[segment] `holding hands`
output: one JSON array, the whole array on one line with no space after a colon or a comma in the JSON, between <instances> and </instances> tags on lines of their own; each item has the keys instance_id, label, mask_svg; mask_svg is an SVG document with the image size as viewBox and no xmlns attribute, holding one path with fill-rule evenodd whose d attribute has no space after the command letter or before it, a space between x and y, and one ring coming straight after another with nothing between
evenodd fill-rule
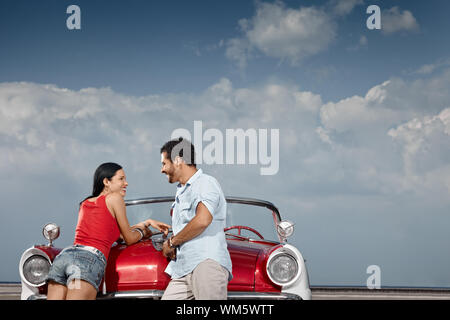
<instances>
[{"instance_id":1,"label":"holding hands","mask_svg":"<svg viewBox=\"0 0 450 320\"><path fill-rule=\"evenodd\" d=\"M155 220L151 219L147 219L147 220L141 222L131 227L132 229L137 228L139 228L144 234L143 238L149 238L153 234L151 230L148 227L150 226L164 234L164 236L168 236L167 235L171 226L165 223Z\"/></svg>"},{"instance_id":2,"label":"holding hands","mask_svg":"<svg viewBox=\"0 0 450 320\"><path fill-rule=\"evenodd\" d=\"M171 227L171 226L165 223L156 220L150 219L141 222L131 227L133 229L139 229L143 234L143 239L148 238L152 236L152 232L148 227L150 226L159 231L163 233L164 238L166 238ZM164 256L172 260L176 259L176 247L170 246L169 239L163 242L163 247L162 251Z\"/></svg>"},{"instance_id":3,"label":"holding hands","mask_svg":"<svg viewBox=\"0 0 450 320\"><path fill-rule=\"evenodd\" d=\"M173 238L170 238L163 242L163 250L162 248L163 255L171 260L175 260L176 258L176 247L173 247L173 245L171 245L171 239Z\"/></svg>"}]
</instances>

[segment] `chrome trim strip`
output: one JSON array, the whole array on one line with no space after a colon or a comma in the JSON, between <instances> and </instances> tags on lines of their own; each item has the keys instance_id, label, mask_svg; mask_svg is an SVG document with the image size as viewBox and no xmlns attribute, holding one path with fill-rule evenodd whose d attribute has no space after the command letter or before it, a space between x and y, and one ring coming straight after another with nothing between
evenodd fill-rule
<instances>
[{"instance_id":1,"label":"chrome trim strip","mask_svg":"<svg viewBox=\"0 0 450 320\"><path fill-rule=\"evenodd\" d=\"M97 299L116 299L137 298L147 298L160 299L165 291L159 290L139 290L137 291L124 291L114 292L108 293L104 295L97 295Z\"/></svg>"},{"instance_id":2,"label":"chrome trim strip","mask_svg":"<svg viewBox=\"0 0 450 320\"><path fill-rule=\"evenodd\" d=\"M255 292L228 291L228 300L290 300L301 300L301 297L297 295L288 293L281 293L273 292L269 293ZM115 292L109 293L105 295L101 295L97 296L97 299L107 299L146 298L160 299L165 291L159 290L143 290L141 291L131 291Z\"/></svg>"},{"instance_id":3,"label":"chrome trim strip","mask_svg":"<svg viewBox=\"0 0 450 320\"><path fill-rule=\"evenodd\" d=\"M254 292L240 292L230 291L232 292L228 292L228 299L231 300L247 299L262 300L302 300L300 296L294 294L279 292L281 293L274 292L270 293Z\"/></svg>"},{"instance_id":4,"label":"chrome trim strip","mask_svg":"<svg viewBox=\"0 0 450 320\"><path fill-rule=\"evenodd\" d=\"M274 293L251 292L229 291L228 294L228 300L302 300L300 296L293 294L280 292L280 293L272 292ZM163 296L164 291L160 290L143 290L139 291L133 291L113 292L105 294L106 295L99 293L97 296L97 300L120 299L128 299L149 298L153 299L158 300ZM47 295L33 295L28 298L28 300L45 300Z\"/></svg>"},{"instance_id":5,"label":"chrome trim strip","mask_svg":"<svg viewBox=\"0 0 450 320\"><path fill-rule=\"evenodd\" d=\"M46 300L47 298L47 296L43 294L35 294L37 295L32 295L27 298L27 300Z\"/></svg>"},{"instance_id":6,"label":"chrome trim strip","mask_svg":"<svg viewBox=\"0 0 450 320\"><path fill-rule=\"evenodd\" d=\"M277 217L279 222L281 221L281 217L278 208L272 203L271 202L257 199L250 198L236 197L226 197L227 202L230 203L235 203L252 205L256 206L265 207L271 210L275 213Z\"/></svg>"}]
</instances>

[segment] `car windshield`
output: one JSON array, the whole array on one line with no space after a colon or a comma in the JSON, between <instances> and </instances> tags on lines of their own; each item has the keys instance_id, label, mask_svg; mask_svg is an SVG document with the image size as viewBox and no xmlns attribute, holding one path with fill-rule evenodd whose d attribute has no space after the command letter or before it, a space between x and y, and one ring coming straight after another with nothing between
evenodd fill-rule
<instances>
[{"instance_id":1,"label":"car windshield","mask_svg":"<svg viewBox=\"0 0 450 320\"><path fill-rule=\"evenodd\" d=\"M276 231L274 216L273 211L267 208L253 205L237 203L227 203L227 215L226 228L235 227L225 232L253 239L260 239L258 233L266 240L279 241ZM161 221L171 225L171 219L170 212L172 202L160 202L156 203L127 204L127 215L130 225L132 225L149 218ZM246 228L238 228L238 226L243 226ZM252 229L257 232L252 232Z\"/></svg>"}]
</instances>

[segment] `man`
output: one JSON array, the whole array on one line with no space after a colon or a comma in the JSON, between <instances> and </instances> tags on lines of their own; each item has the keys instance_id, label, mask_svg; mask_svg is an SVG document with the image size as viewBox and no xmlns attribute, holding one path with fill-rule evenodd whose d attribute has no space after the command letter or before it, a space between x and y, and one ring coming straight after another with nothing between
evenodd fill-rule
<instances>
[{"instance_id":1,"label":"man","mask_svg":"<svg viewBox=\"0 0 450 320\"><path fill-rule=\"evenodd\" d=\"M175 201L172 206L172 221L173 235L163 243L163 254L171 260L165 271L172 278L162 298L166 300L190 299L205 300L227 300L227 288L228 282L232 277L232 267L224 232L226 220L226 201L220 186L216 179L203 173L201 169L197 169L195 163L195 151L193 145L188 141L180 138L167 142L161 149L162 173L167 175L169 183L178 182Z\"/></svg>"}]
</instances>

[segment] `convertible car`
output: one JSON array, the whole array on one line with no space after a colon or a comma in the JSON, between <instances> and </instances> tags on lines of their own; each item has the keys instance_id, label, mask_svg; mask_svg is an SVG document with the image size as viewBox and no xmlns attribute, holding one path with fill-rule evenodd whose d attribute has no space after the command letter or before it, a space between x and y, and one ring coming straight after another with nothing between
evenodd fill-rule
<instances>
[{"instance_id":1,"label":"convertible car","mask_svg":"<svg viewBox=\"0 0 450 320\"><path fill-rule=\"evenodd\" d=\"M255 199L227 197L227 226L225 230L228 247L232 261L233 277L228 286L228 299L259 299L280 300L284 299L303 300L311 299L311 293L305 261L297 248L287 242L287 238L294 232L294 223L282 220L278 209L270 202ZM162 254L163 235L155 232L151 237L129 246L119 242L114 243L109 256L104 278L96 299L141 298L160 299L171 278L164 271L169 261ZM50 223L43 228L43 235L50 242L46 245L37 245L28 249L22 254L19 264L22 287L21 298L25 300L46 299L47 286L44 281L54 258L62 249L54 246L53 241L59 236L60 230L56 224ZM170 209L175 197L154 197L126 201L128 219L132 225L147 218L156 219L170 224Z\"/></svg>"}]
</instances>

